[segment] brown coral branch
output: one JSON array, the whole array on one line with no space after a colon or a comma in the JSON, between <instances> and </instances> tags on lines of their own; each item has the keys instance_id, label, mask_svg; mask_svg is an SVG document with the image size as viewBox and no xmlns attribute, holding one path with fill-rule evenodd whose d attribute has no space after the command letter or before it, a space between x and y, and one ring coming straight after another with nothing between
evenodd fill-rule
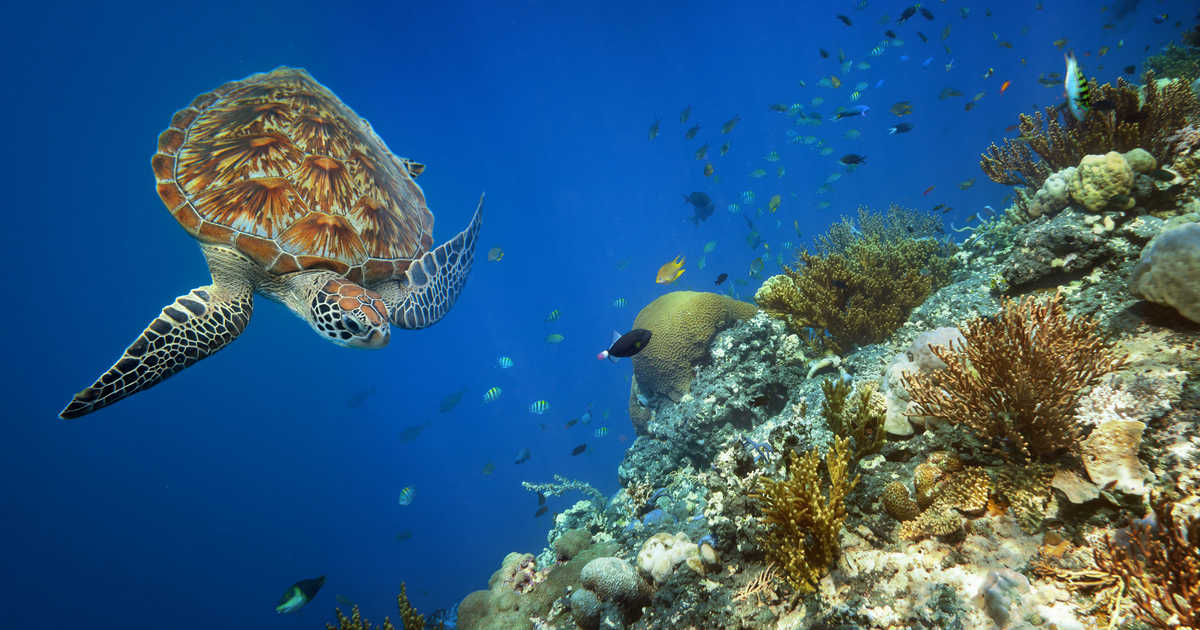
<instances>
[{"instance_id":1,"label":"brown coral branch","mask_svg":"<svg viewBox=\"0 0 1200 630\"><path fill-rule=\"evenodd\" d=\"M1070 318L1063 307L1061 291L1042 304L1029 298L1019 304L1007 299L997 316L976 319L961 327L966 346L957 349L931 345L931 351L948 365L945 369L906 375L904 381L917 410L913 415L930 416L964 424L984 438L1004 440L1013 445L1023 457L1047 458L1077 443L1080 431L1073 413L1084 391L1102 376L1119 368L1125 359L1117 359L1108 343L1097 334L1098 322L1085 317Z\"/></svg>"},{"instance_id":2,"label":"brown coral branch","mask_svg":"<svg viewBox=\"0 0 1200 630\"><path fill-rule=\"evenodd\" d=\"M1094 560L1099 568L1120 578L1124 582L1133 605L1133 613L1143 623L1162 630L1200 627L1200 548L1196 545L1200 534L1200 523L1192 522L1185 527L1173 515L1173 503L1160 497L1152 500L1153 518L1130 524L1127 544L1115 543L1111 535L1106 535L1104 547L1094 549Z\"/></svg>"}]
</instances>

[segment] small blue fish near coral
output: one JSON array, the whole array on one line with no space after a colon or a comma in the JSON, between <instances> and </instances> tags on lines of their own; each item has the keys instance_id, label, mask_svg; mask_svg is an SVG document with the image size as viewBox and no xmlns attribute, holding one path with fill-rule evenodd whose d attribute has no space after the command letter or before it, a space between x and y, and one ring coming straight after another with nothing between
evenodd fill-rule
<instances>
[{"instance_id":1,"label":"small blue fish near coral","mask_svg":"<svg viewBox=\"0 0 1200 630\"><path fill-rule=\"evenodd\" d=\"M411 486L407 486L400 491L398 498L398 504L402 506L407 506L411 504L415 496L415 489Z\"/></svg>"},{"instance_id":2,"label":"small blue fish near coral","mask_svg":"<svg viewBox=\"0 0 1200 630\"><path fill-rule=\"evenodd\" d=\"M499 398L502 394L502 390L499 386L495 386L488 389L483 395L483 403L489 403L493 402Z\"/></svg>"},{"instance_id":3,"label":"small blue fish near coral","mask_svg":"<svg viewBox=\"0 0 1200 630\"><path fill-rule=\"evenodd\" d=\"M539 415L542 415L548 412L550 408L550 404L545 400L536 400L529 405L529 412Z\"/></svg>"},{"instance_id":4,"label":"small blue fish near coral","mask_svg":"<svg viewBox=\"0 0 1200 630\"><path fill-rule=\"evenodd\" d=\"M608 428L603 426L596 429L594 433L595 437L600 438L606 436L608 432Z\"/></svg>"},{"instance_id":5,"label":"small blue fish near coral","mask_svg":"<svg viewBox=\"0 0 1200 630\"><path fill-rule=\"evenodd\" d=\"M506 356L500 356L497 360L498 366L502 369L507 369L513 367L514 363L510 357Z\"/></svg>"},{"instance_id":6,"label":"small blue fish near coral","mask_svg":"<svg viewBox=\"0 0 1200 630\"><path fill-rule=\"evenodd\" d=\"M286 590L275 608L276 612L282 614L294 612L312 600L325 582L325 575L316 578L300 580Z\"/></svg>"}]
</instances>

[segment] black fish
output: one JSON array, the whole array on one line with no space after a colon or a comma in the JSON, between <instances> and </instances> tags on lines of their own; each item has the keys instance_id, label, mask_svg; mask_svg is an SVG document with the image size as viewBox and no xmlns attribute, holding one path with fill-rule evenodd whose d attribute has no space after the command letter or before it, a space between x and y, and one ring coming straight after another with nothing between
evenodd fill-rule
<instances>
[{"instance_id":1,"label":"black fish","mask_svg":"<svg viewBox=\"0 0 1200 630\"><path fill-rule=\"evenodd\" d=\"M545 505L546 501L546 497L545 496L542 492L538 492L538 505L540 506Z\"/></svg>"},{"instance_id":2,"label":"black fish","mask_svg":"<svg viewBox=\"0 0 1200 630\"><path fill-rule=\"evenodd\" d=\"M461 400L466 391L465 387L464 389L458 392L447 395L440 402L439 409L442 413L446 413L452 410Z\"/></svg>"},{"instance_id":3,"label":"black fish","mask_svg":"<svg viewBox=\"0 0 1200 630\"><path fill-rule=\"evenodd\" d=\"M907 133L913 129L913 123L902 122L894 126L889 129L889 133L893 135L901 133Z\"/></svg>"},{"instance_id":4,"label":"black fish","mask_svg":"<svg viewBox=\"0 0 1200 630\"><path fill-rule=\"evenodd\" d=\"M845 118L857 116L861 115L861 111L857 110L851 110L847 111L840 111L835 114L835 120L839 120Z\"/></svg>"},{"instance_id":5,"label":"black fish","mask_svg":"<svg viewBox=\"0 0 1200 630\"><path fill-rule=\"evenodd\" d=\"M714 283L715 285L719 285L723 283L728 277L728 273L721 273L716 279Z\"/></svg>"},{"instance_id":6,"label":"black fish","mask_svg":"<svg viewBox=\"0 0 1200 630\"><path fill-rule=\"evenodd\" d=\"M1160 181L1171 181L1175 179L1176 175L1170 171L1160 168L1146 174L1151 178Z\"/></svg>"},{"instance_id":7,"label":"black fish","mask_svg":"<svg viewBox=\"0 0 1200 630\"><path fill-rule=\"evenodd\" d=\"M693 206L693 216L689 219L696 225L710 217L715 212L715 207L710 197L706 194L702 192L694 192L689 195L683 195L685 201Z\"/></svg>"},{"instance_id":8,"label":"black fish","mask_svg":"<svg viewBox=\"0 0 1200 630\"><path fill-rule=\"evenodd\" d=\"M926 19L931 21L934 20L934 16L928 9L924 7L920 7L919 10L922 16Z\"/></svg>"},{"instance_id":9,"label":"black fish","mask_svg":"<svg viewBox=\"0 0 1200 630\"><path fill-rule=\"evenodd\" d=\"M535 513L534 518L539 517L543 515L548 511L548 507L544 505L539 507Z\"/></svg>"},{"instance_id":10,"label":"black fish","mask_svg":"<svg viewBox=\"0 0 1200 630\"><path fill-rule=\"evenodd\" d=\"M897 36L895 32L889 29L884 32L885 36L889 39L896 39Z\"/></svg>"},{"instance_id":11,"label":"black fish","mask_svg":"<svg viewBox=\"0 0 1200 630\"><path fill-rule=\"evenodd\" d=\"M928 39L926 35L922 32L918 31L917 34L923 43L927 43Z\"/></svg>"},{"instance_id":12,"label":"black fish","mask_svg":"<svg viewBox=\"0 0 1200 630\"><path fill-rule=\"evenodd\" d=\"M614 331L613 334L614 338L610 347L597 355L597 359L616 358L626 358L634 356L646 347L652 336L651 331L644 329L634 329L622 335Z\"/></svg>"},{"instance_id":13,"label":"black fish","mask_svg":"<svg viewBox=\"0 0 1200 630\"><path fill-rule=\"evenodd\" d=\"M850 153L852 154L847 154L840 158L840 162L847 165L851 165L860 164L865 162L866 156Z\"/></svg>"},{"instance_id":14,"label":"black fish","mask_svg":"<svg viewBox=\"0 0 1200 630\"><path fill-rule=\"evenodd\" d=\"M917 8L915 6L911 6L904 9L904 10L899 18L898 17L897 23L903 23L913 16L916 12Z\"/></svg>"},{"instance_id":15,"label":"black fish","mask_svg":"<svg viewBox=\"0 0 1200 630\"><path fill-rule=\"evenodd\" d=\"M1123 70L1125 74L1134 74L1136 71L1136 66L1134 65L1131 65L1124 67Z\"/></svg>"},{"instance_id":16,"label":"black fish","mask_svg":"<svg viewBox=\"0 0 1200 630\"><path fill-rule=\"evenodd\" d=\"M819 53L822 58L829 58L830 54L829 52L822 48L819 48ZM785 110L786 112L786 107Z\"/></svg>"},{"instance_id":17,"label":"black fish","mask_svg":"<svg viewBox=\"0 0 1200 630\"><path fill-rule=\"evenodd\" d=\"M846 16L841 14L837 14L836 18L841 21L847 26L852 26L852 21Z\"/></svg>"},{"instance_id":18,"label":"black fish","mask_svg":"<svg viewBox=\"0 0 1200 630\"><path fill-rule=\"evenodd\" d=\"M577 446L571 451L571 455L574 456L581 454L586 451L587 447L586 442Z\"/></svg>"},{"instance_id":19,"label":"black fish","mask_svg":"<svg viewBox=\"0 0 1200 630\"><path fill-rule=\"evenodd\" d=\"M570 428L577 424L579 420L577 418L569 420L566 424L564 428Z\"/></svg>"}]
</instances>

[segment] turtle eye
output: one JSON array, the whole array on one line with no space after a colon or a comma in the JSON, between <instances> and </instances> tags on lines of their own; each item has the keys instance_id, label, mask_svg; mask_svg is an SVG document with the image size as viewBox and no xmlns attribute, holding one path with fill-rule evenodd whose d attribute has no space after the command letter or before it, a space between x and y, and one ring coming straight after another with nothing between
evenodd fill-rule
<instances>
[{"instance_id":1,"label":"turtle eye","mask_svg":"<svg viewBox=\"0 0 1200 630\"><path fill-rule=\"evenodd\" d=\"M353 334L358 335L362 330L362 325L354 318L348 314L343 316L343 324L344 328Z\"/></svg>"}]
</instances>

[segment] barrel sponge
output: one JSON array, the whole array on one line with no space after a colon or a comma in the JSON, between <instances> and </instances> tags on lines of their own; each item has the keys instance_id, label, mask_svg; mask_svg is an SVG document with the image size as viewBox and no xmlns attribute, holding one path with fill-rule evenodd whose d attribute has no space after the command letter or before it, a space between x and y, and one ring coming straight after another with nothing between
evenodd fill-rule
<instances>
[{"instance_id":1,"label":"barrel sponge","mask_svg":"<svg viewBox=\"0 0 1200 630\"><path fill-rule=\"evenodd\" d=\"M1200 223L1188 223L1165 231L1155 238L1144 250L1131 275L1130 290L1137 296L1150 301L1171 306L1189 320L1200 323Z\"/></svg>"},{"instance_id":2,"label":"barrel sponge","mask_svg":"<svg viewBox=\"0 0 1200 630\"><path fill-rule=\"evenodd\" d=\"M1130 194L1133 190L1134 178L1134 170L1122 154L1112 151L1104 155L1088 155L1083 158L1076 170L1074 179L1071 183L1070 192L1073 199L1089 211L1096 212L1112 209L1119 210L1127 210L1135 204Z\"/></svg>"},{"instance_id":3,"label":"barrel sponge","mask_svg":"<svg viewBox=\"0 0 1200 630\"><path fill-rule=\"evenodd\" d=\"M756 306L714 293L685 291L679 291L662 295L642 309L634 320L634 327L651 330L652 336L648 344L633 360L634 375L641 393L648 396L666 396L677 403L689 389L694 367L707 355L710 342L718 331L731 325L735 320L752 318L757 310Z\"/></svg>"}]
</instances>

